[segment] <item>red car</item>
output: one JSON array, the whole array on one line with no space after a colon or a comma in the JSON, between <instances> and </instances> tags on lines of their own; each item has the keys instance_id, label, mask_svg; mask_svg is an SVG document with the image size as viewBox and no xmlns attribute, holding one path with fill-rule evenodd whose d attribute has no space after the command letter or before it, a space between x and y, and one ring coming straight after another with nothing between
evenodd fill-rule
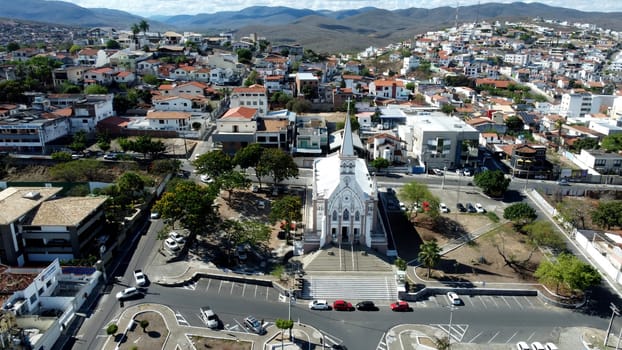
<instances>
[{"instance_id":1,"label":"red car","mask_svg":"<svg viewBox=\"0 0 622 350\"><path fill-rule=\"evenodd\" d=\"M337 311L349 311L354 309L351 303L344 300L337 300L333 302L333 309Z\"/></svg>"},{"instance_id":2,"label":"red car","mask_svg":"<svg viewBox=\"0 0 622 350\"><path fill-rule=\"evenodd\" d=\"M396 302L391 304L391 310L394 311L410 311L410 307L408 303L404 301L398 301Z\"/></svg>"}]
</instances>

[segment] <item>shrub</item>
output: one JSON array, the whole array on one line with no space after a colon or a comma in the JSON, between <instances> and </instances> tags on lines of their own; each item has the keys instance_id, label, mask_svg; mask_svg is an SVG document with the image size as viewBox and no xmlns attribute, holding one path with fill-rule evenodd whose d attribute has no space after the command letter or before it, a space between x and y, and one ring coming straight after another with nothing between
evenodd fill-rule
<instances>
[{"instance_id":1,"label":"shrub","mask_svg":"<svg viewBox=\"0 0 622 350\"><path fill-rule=\"evenodd\" d=\"M118 326L115 324L111 324L107 327L106 331L108 335L112 335L117 333L116 332L118 331Z\"/></svg>"}]
</instances>

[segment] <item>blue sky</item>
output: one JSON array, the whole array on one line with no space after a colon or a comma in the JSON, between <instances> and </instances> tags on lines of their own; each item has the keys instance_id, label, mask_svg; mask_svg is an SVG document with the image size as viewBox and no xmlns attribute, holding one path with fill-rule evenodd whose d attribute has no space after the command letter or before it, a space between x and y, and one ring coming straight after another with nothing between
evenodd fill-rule
<instances>
[{"instance_id":1,"label":"blue sky","mask_svg":"<svg viewBox=\"0 0 622 350\"><path fill-rule=\"evenodd\" d=\"M146 17L154 15L168 15L210 13L225 11L235 11L252 6L284 6L296 8L325 9L329 10L352 9L370 6L392 10L402 8L416 7L423 8L433 8L443 6L456 7L457 4L464 6L477 4L478 0L379 0L310 0L302 1L280 0L152 0L63 0L88 8L107 8L120 10ZM622 0L603 0L595 2L587 0L522 0L527 3L538 2L553 6L572 8L584 11L600 11L605 12L622 11ZM487 2L508 3L514 2L517 0L480 0L482 4Z\"/></svg>"}]
</instances>

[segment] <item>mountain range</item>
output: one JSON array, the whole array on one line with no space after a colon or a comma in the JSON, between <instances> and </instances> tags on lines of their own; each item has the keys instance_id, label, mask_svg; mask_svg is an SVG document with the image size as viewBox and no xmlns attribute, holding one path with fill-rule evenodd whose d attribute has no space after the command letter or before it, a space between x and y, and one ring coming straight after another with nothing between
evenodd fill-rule
<instances>
[{"instance_id":1,"label":"mountain range","mask_svg":"<svg viewBox=\"0 0 622 350\"><path fill-rule=\"evenodd\" d=\"M372 7L334 11L255 6L238 11L229 11L205 14L148 17L151 30L170 30L215 33L222 31L234 31L239 36L256 33L274 43L297 43L315 50L327 51L360 49L371 45L382 46L392 42L397 42L429 30L436 30L454 26L457 8L451 7L441 7L432 9L412 8L389 11ZM102 8L84 8L64 1L23 0L3 4L2 17L89 27L101 26L128 29L143 18L126 12ZM604 28L622 30L622 13L587 12L535 3L516 2L509 4L490 3L460 7L458 15L459 23L481 20L492 21L508 21L529 20L536 17L574 22L591 23Z\"/></svg>"}]
</instances>

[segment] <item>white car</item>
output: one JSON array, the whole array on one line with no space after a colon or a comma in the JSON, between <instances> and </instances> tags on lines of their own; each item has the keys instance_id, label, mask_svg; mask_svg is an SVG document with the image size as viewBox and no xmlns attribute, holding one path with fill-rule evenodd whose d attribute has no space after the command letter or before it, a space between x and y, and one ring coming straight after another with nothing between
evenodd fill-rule
<instances>
[{"instance_id":1,"label":"white car","mask_svg":"<svg viewBox=\"0 0 622 350\"><path fill-rule=\"evenodd\" d=\"M539 342L532 342L531 345L531 350L545 350L545 347Z\"/></svg>"},{"instance_id":2,"label":"white car","mask_svg":"<svg viewBox=\"0 0 622 350\"><path fill-rule=\"evenodd\" d=\"M166 239L164 243L165 245L169 250L174 252L180 250L180 247L178 243L173 239L169 237L169 238Z\"/></svg>"},{"instance_id":3,"label":"white car","mask_svg":"<svg viewBox=\"0 0 622 350\"><path fill-rule=\"evenodd\" d=\"M200 177L200 181L204 182L205 183L211 183L215 181L208 175L204 174L203 174Z\"/></svg>"},{"instance_id":4,"label":"white car","mask_svg":"<svg viewBox=\"0 0 622 350\"><path fill-rule=\"evenodd\" d=\"M169 234L169 238L173 239L178 245L180 244L184 244L186 239L184 236L175 231L171 231Z\"/></svg>"},{"instance_id":5,"label":"white car","mask_svg":"<svg viewBox=\"0 0 622 350\"><path fill-rule=\"evenodd\" d=\"M201 308L201 317L203 321L209 328L214 329L218 328L219 324L218 316L215 313L209 306L206 306Z\"/></svg>"},{"instance_id":6,"label":"white car","mask_svg":"<svg viewBox=\"0 0 622 350\"><path fill-rule=\"evenodd\" d=\"M130 298L135 296L142 295L141 291L134 287L130 287L118 292L115 297L119 300Z\"/></svg>"},{"instance_id":7,"label":"white car","mask_svg":"<svg viewBox=\"0 0 622 350\"><path fill-rule=\"evenodd\" d=\"M529 347L529 346L526 342L522 341L516 343L516 350L530 350Z\"/></svg>"},{"instance_id":8,"label":"white car","mask_svg":"<svg viewBox=\"0 0 622 350\"><path fill-rule=\"evenodd\" d=\"M482 205L481 203L476 203L475 206L477 212L480 213L485 213L486 211Z\"/></svg>"},{"instance_id":9,"label":"white car","mask_svg":"<svg viewBox=\"0 0 622 350\"><path fill-rule=\"evenodd\" d=\"M314 300L309 302L309 309L314 310L326 310L330 309L330 307L327 301L325 300Z\"/></svg>"},{"instance_id":10,"label":"white car","mask_svg":"<svg viewBox=\"0 0 622 350\"><path fill-rule=\"evenodd\" d=\"M134 271L134 278L137 286L144 286L146 283L146 275L139 269L135 270Z\"/></svg>"},{"instance_id":11,"label":"white car","mask_svg":"<svg viewBox=\"0 0 622 350\"><path fill-rule=\"evenodd\" d=\"M464 169L463 174L465 176L472 176L472 173L470 169Z\"/></svg>"},{"instance_id":12,"label":"white car","mask_svg":"<svg viewBox=\"0 0 622 350\"><path fill-rule=\"evenodd\" d=\"M439 204L439 208L441 212L442 213L448 213L449 211L449 209L445 203L441 203Z\"/></svg>"},{"instance_id":13,"label":"white car","mask_svg":"<svg viewBox=\"0 0 622 350\"><path fill-rule=\"evenodd\" d=\"M448 292L447 295L448 298L452 304L453 305L461 305L462 303L462 301L458 295L454 292Z\"/></svg>"},{"instance_id":14,"label":"white car","mask_svg":"<svg viewBox=\"0 0 622 350\"><path fill-rule=\"evenodd\" d=\"M156 220L154 219L158 219L160 218L160 214L157 212L151 212L150 214L150 218Z\"/></svg>"}]
</instances>

